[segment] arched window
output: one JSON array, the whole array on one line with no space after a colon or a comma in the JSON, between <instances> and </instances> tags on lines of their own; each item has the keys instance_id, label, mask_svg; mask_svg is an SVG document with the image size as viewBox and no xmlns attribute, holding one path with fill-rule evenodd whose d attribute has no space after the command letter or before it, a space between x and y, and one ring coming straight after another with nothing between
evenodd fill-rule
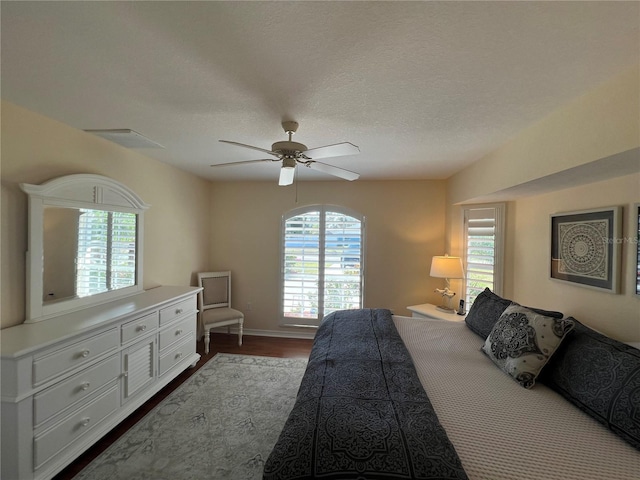
<instances>
[{"instance_id":1,"label":"arched window","mask_svg":"<svg viewBox=\"0 0 640 480\"><path fill-rule=\"evenodd\" d=\"M282 226L281 263L281 324L296 325L317 325L326 314L343 309L361 308L363 303L364 217L359 214L338 206L314 205L291 210L283 218Z\"/></svg>"}]
</instances>

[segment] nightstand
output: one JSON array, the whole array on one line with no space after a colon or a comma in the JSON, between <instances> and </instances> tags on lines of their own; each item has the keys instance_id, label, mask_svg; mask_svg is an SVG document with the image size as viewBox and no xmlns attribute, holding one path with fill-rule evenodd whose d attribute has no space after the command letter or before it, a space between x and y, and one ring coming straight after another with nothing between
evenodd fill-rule
<instances>
[{"instance_id":1,"label":"nightstand","mask_svg":"<svg viewBox=\"0 0 640 480\"><path fill-rule=\"evenodd\" d=\"M466 315L458 315L455 313L447 313L437 309L435 305L427 303L418 305L408 306L407 309L412 312L412 317L415 318L435 319L458 322L463 321Z\"/></svg>"}]
</instances>

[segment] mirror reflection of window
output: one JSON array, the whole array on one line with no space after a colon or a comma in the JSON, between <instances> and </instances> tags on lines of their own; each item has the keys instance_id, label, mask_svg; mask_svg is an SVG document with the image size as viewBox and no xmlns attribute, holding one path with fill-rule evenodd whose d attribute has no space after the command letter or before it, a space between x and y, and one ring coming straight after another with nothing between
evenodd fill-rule
<instances>
[{"instance_id":1,"label":"mirror reflection of window","mask_svg":"<svg viewBox=\"0 0 640 480\"><path fill-rule=\"evenodd\" d=\"M43 303L51 303L74 298L79 298L135 285L136 277L136 249L137 215L132 213L48 206L44 209L43 224Z\"/></svg>"},{"instance_id":2,"label":"mirror reflection of window","mask_svg":"<svg viewBox=\"0 0 640 480\"><path fill-rule=\"evenodd\" d=\"M82 297L135 285L136 249L136 215L132 213L115 212L98 210L80 209L81 214L79 220L76 267L76 293L78 297Z\"/></svg>"}]
</instances>

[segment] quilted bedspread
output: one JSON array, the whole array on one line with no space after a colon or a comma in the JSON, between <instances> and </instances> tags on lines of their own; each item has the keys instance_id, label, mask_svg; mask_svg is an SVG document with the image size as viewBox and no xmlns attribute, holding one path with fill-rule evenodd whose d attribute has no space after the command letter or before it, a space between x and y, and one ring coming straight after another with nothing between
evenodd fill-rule
<instances>
[{"instance_id":1,"label":"quilted bedspread","mask_svg":"<svg viewBox=\"0 0 640 480\"><path fill-rule=\"evenodd\" d=\"M264 468L264 480L325 479L467 479L459 458L439 421L417 375L411 358L394 325L390 311L382 309L343 310L328 315L319 327L294 407Z\"/></svg>"}]
</instances>

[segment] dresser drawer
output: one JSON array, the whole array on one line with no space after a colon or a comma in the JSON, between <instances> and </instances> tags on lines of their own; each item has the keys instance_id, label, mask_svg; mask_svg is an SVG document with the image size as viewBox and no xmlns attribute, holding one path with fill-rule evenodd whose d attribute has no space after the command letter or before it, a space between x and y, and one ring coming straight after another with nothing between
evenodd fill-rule
<instances>
[{"instance_id":1,"label":"dresser drawer","mask_svg":"<svg viewBox=\"0 0 640 480\"><path fill-rule=\"evenodd\" d=\"M188 313L196 311L196 306L195 297L174 304L170 306L164 308L160 310L160 323L161 325L169 323Z\"/></svg>"},{"instance_id":2,"label":"dresser drawer","mask_svg":"<svg viewBox=\"0 0 640 480\"><path fill-rule=\"evenodd\" d=\"M135 339L143 336L155 330L158 326L158 312L153 313L129 322L121 326L121 339L123 345Z\"/></svg>"},{"instance_id":3,"label":"dresser drawer","mask_svg":"<svg viewBox=\"0 0 640 480\"><path fill-rule=\"evenodd\" d=\"M34 396L34 426L39 424L71 405L87 397L120 375L120 360L117 354L102 361L39 393Z\"/></svg>"},{"instance_id":4,"label":"dresser drawer","mask_svg":"<svg viewBox=\"0 0 640 480\"><path fill-rule=\"evenodd\" d=\"M67 371L86 364L101 355L110 351L117 349L119 345L118 330L114 329L87 338L71 345L51 352L35 359L33 366L33 381L34 385L40 384L44 381L49 380Z\"/></svg>"},{"instance_id":5,"label":"dresser drawer","mask_svg":"<svg viewBox=\"0 0 640 480\"><path fill-rule=\"evenodd\" d=\"M179 363L187 356L193 353L194 349L192 345L194 338L193 333L190 333L186 340L175 346L170 348L167 352L160 356L159 367L159 375L162 375Z\"/></svg>"},{"instance_id":6,"label":"dresser drawer","mask_svg":"<svg viewBox=\"0 0 640 480\"><path fill-rule=\"evenodd\" d=\"M177 341L180 341L188 335L195 331L196 323L195 315L189 315L189 316L160 332L159 337L159 349L161 351Z\"/></svg>"},{"instance_id":7,"label":"dresser drawer","mask_svg":"<svg viewBox=\"0 0 640 480\"><path fill-rule=\"evenodd\" d=\"M34 464L36 469L63 449L72 442L86 433L99 424L99 422L116 410L119 406L119 397L117 383L111 388L97 396L71 415L50 429L35 437L34 442Z\"/></svg>"}]
</instances>

